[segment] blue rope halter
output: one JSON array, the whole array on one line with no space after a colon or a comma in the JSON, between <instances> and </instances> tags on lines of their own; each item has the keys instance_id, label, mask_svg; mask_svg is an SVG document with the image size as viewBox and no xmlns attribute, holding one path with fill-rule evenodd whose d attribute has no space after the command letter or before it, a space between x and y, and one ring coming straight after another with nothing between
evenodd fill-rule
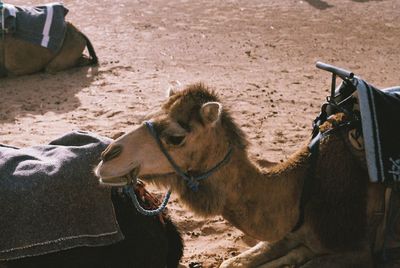
<instances>
[{"instance_id":1,"label":"blue rope halter","mask_svg":"<svg viewBox=\"0 0 400 268\"><path fill-rule=\"evenodd\" d=\"M182 171L182 170L175 162L167 151L154 128L152 122L146 120L145 124L149 131L156 141L160 148L160 149L174 169L177 174L183 178L186 182L188 187L194 192L198 191L199 182L207 178L224 165L227 164L231 157L233 150L231 146L223 159L217 164L212 168L205 172L197 176L192 176ZM134 191L133 182L132 182L123 188L124 193L128 195L131 199L136 209L142 214L148 216L154 216L160 214L166 207L169 200L171 194L171 190L168 190L163 200L161 205L156 209L152 210L147 210L141 206Z\"/></svg>"},{"instance_id":2,"label":"blue rope halter","mask_svg":"<svg viewBox=\"0 0 400 268\"><path fill-rule=\"evenodd\" d=\"M212 168L205 172L199 175L195 176L190 175L184 172L176 163L172 158L162 143L158 134L155 130L153 125L151 121L146 121L145 124L148 129L153 137L156 141L160 149L167 159L177 174L181 177L186 181L187 185L192 191L196 192L198 191L199 183L200 181L205 179L212 175L215 172L224 165L227 164L231 157L232 156L233 148L230 146L227 153L223 159L217 164Z\"/></svg>"},{"instance_id":3,"label":"blue rope halter","mask_svg":"<svg viewBox=\"0 0 400 268\"><path fill-rule=\"evenodd\" d=\"M170 197L171 193L169 189L163 200L161 205L156 209L152 210L148 210L142 207L139 202L136 195L132 184L129 184L123 188L124 193L128 195L131 199L136 209L142 214L146 216L155 216L161 213L166 207Z\"/></svg>"}]
</instances>

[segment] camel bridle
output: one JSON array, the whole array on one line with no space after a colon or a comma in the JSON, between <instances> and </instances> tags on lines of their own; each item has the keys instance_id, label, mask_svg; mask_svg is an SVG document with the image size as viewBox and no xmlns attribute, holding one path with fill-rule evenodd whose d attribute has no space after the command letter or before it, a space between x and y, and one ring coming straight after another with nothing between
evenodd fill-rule
<instances>
[{"instance_id":1,"label":"camel bridle","mask_svg":"<svg viewBox=\"0 0 400 268\"><path fill-rule=\"evenodd\" d=\"M233 147L229 146L228 152L226 154L223 159L219 162L213 167L205 172L195 176L191 175L187 172L184 172L176 163L166 149L161 140L151 121L145 121L145 125L154 139L157 143L161 151L169 162L173 168L177 175L178 175L185 181L187 185L193 192L197 192L199 187L200 181L204 180L212 175L222 167L228 163L232 155L233 151Z\"/></svg>"},{"instance_id":2,"label":"camel bridle","mask_svg":"<svg viewBox=\"0 0 400 268\"><path fill-rule=\"evenodd\" d=\"M188 173L183 171L176 163L166 149L161 140L152 122L146 120L145 125L150 133L157 143L161 151L167 159L177 174L184 179L187 185L193 192L197 192L199 188L200 181L201 181L209 177L213 174L223 166L228 163L232 155L233 149L230 145L228 151L222 160L213 167L207 171L196 176L189 175ZM159 214L164 211L168 203L171 193L171 189L166 193L160 206L153 210L149 210L142 207L135 193L134 186L134 182L132 181L123 188L123 192L128 195L131 199L136 209L142 214L148 216L154 216Z\"/></svg>"}]
</instances>

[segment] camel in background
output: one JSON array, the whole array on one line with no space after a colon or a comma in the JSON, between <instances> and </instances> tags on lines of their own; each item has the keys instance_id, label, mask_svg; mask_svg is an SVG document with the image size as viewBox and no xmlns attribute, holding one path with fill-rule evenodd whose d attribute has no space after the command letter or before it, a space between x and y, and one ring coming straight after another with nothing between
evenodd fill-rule
<instances>
[{"instance_id":1,"label":"camel in background","mask_svg":"<svg viewBox=\"0 0 400 268\"><path fill-rule=\"evenodd\" d=\"M103 182L121 183L136 175L142 179L173 190L191 210L203 217L221 215L228 221L246 234L263 242L233 258L224 261L220 267L313 267L374 267L373 254L382 249L382 244L379 240L383 219L384 195L385 189L383 185L369 183L366 167L351 153L340 132L336 132L322 140L314 170L314 179L308 190L310 196L303 209L299 207L304 183L312 163L306 143L284 163L280 163L268 169L261 168L250 159L247 151L248 143L244 134L215 94L202 84L194 84L178 92L172 92L159 113L155 113L151 119L113 142L102 154L102 160L94 171ZM206 173L208 177L198 181L196 188L189 182L191 177ZM174 163L190 179L183 179L166 155L167 153ZM304 216L302 224L298 225L302 212Z\"/></svg>"},{"instance_id":2,"label":"camel in background","mask_svg":"<svg viewBox=\"0 0 400 268\"><path fill-rule=\"evenodd\" d=\"M53 73L65 70L74 67L79 67L89 65L94 65L99 62L94 49L89 39L73 25L67 21L67 26L64 40L61 49L56 53L48 49L14 37L10 34L5 34L3 39L0 32L0 64L4 63L5 71L5 75L11 75L15 76L24 75L35 73L43 70L49 73ZM90 57L85 56L82 53L87 46ZM3 56L3 62L1 59Z\"/></svg>"}]
</instances>

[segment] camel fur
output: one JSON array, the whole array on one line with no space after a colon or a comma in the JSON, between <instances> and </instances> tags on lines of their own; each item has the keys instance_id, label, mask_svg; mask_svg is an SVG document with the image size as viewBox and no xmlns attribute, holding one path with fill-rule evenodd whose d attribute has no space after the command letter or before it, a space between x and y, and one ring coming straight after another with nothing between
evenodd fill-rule
<instances>
[{"instance_id":1,"label":"camel fur","mask_svg":"<svg viewBox=\"0 0 400 268\"><path fill-rule=\"evenodd\" d=\"M73 25L71 23L67 22L66 32L63 44L60 50L56 53L48 49L16 38L9 34L4 34L3 38L0 37L0 64L3 63L6 71L5 75L14 76L25 75L35 73L43 70L49 73L53 73L65 70L74 67L89 65L94 65L99 62L94 49L89 39ZM87 46L90 57L81 54Z\"/></svg>"},{"instance_id":2,"label":"camel fur","mask_svg":"<svg viewBox=\"0 0 400 268\"><path fill-rule=\"evenodd\" d=\"M204 172L223 159L229 147L233 147L233 154L229 162L205 180L201 181L198 192L191 191L186 184L174 171L144 124L139 126L116 140L103 152L103 159L96 168L96 175L104 181L123 181L128 173L135 171L140 178L172 189L189 208L199 215L206 216L221 215L233 225L248 235L262 241L251 249L223 262L220 267L300 267L304 268L321 267L374 267L373 255L383 248L375 239L381 234L383 218L385 188L381 185L369 183L367 170L350 151L347 144L342 138L340 133L334 133L322 140L315 169L310 173L311 160L309 151L306 143L284 163L280 163L268 169L261 168L249 158L247 151L248 143L244 133L235 123L228 110L224 108L216 94L202 84L194 84L179 92L173 92L160 111L150 119L168 152L180 168L193 174ZM314 176L309 189L310 196L304 207L304 222L297 230L291 231L298 221L300 213L299 205L306 176Z\"/></svg>"}]
</instances>

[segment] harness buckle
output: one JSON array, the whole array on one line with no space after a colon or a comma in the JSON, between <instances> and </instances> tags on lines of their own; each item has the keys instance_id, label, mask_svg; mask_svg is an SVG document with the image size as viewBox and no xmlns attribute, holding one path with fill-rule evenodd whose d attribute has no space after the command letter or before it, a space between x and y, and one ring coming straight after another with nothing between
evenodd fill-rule
<instances>
[{"instance_id":1,"label":"harness buckle","mask_svg":"<svg viewBox=\"0 0 400 268\"><path fill-rule=\"evenodd\" d=\"M199 187L199 181L194 177L192 176L191 175L187 181L187 185L192 191L197 192Z\"/></svg>"}]
</instances>

